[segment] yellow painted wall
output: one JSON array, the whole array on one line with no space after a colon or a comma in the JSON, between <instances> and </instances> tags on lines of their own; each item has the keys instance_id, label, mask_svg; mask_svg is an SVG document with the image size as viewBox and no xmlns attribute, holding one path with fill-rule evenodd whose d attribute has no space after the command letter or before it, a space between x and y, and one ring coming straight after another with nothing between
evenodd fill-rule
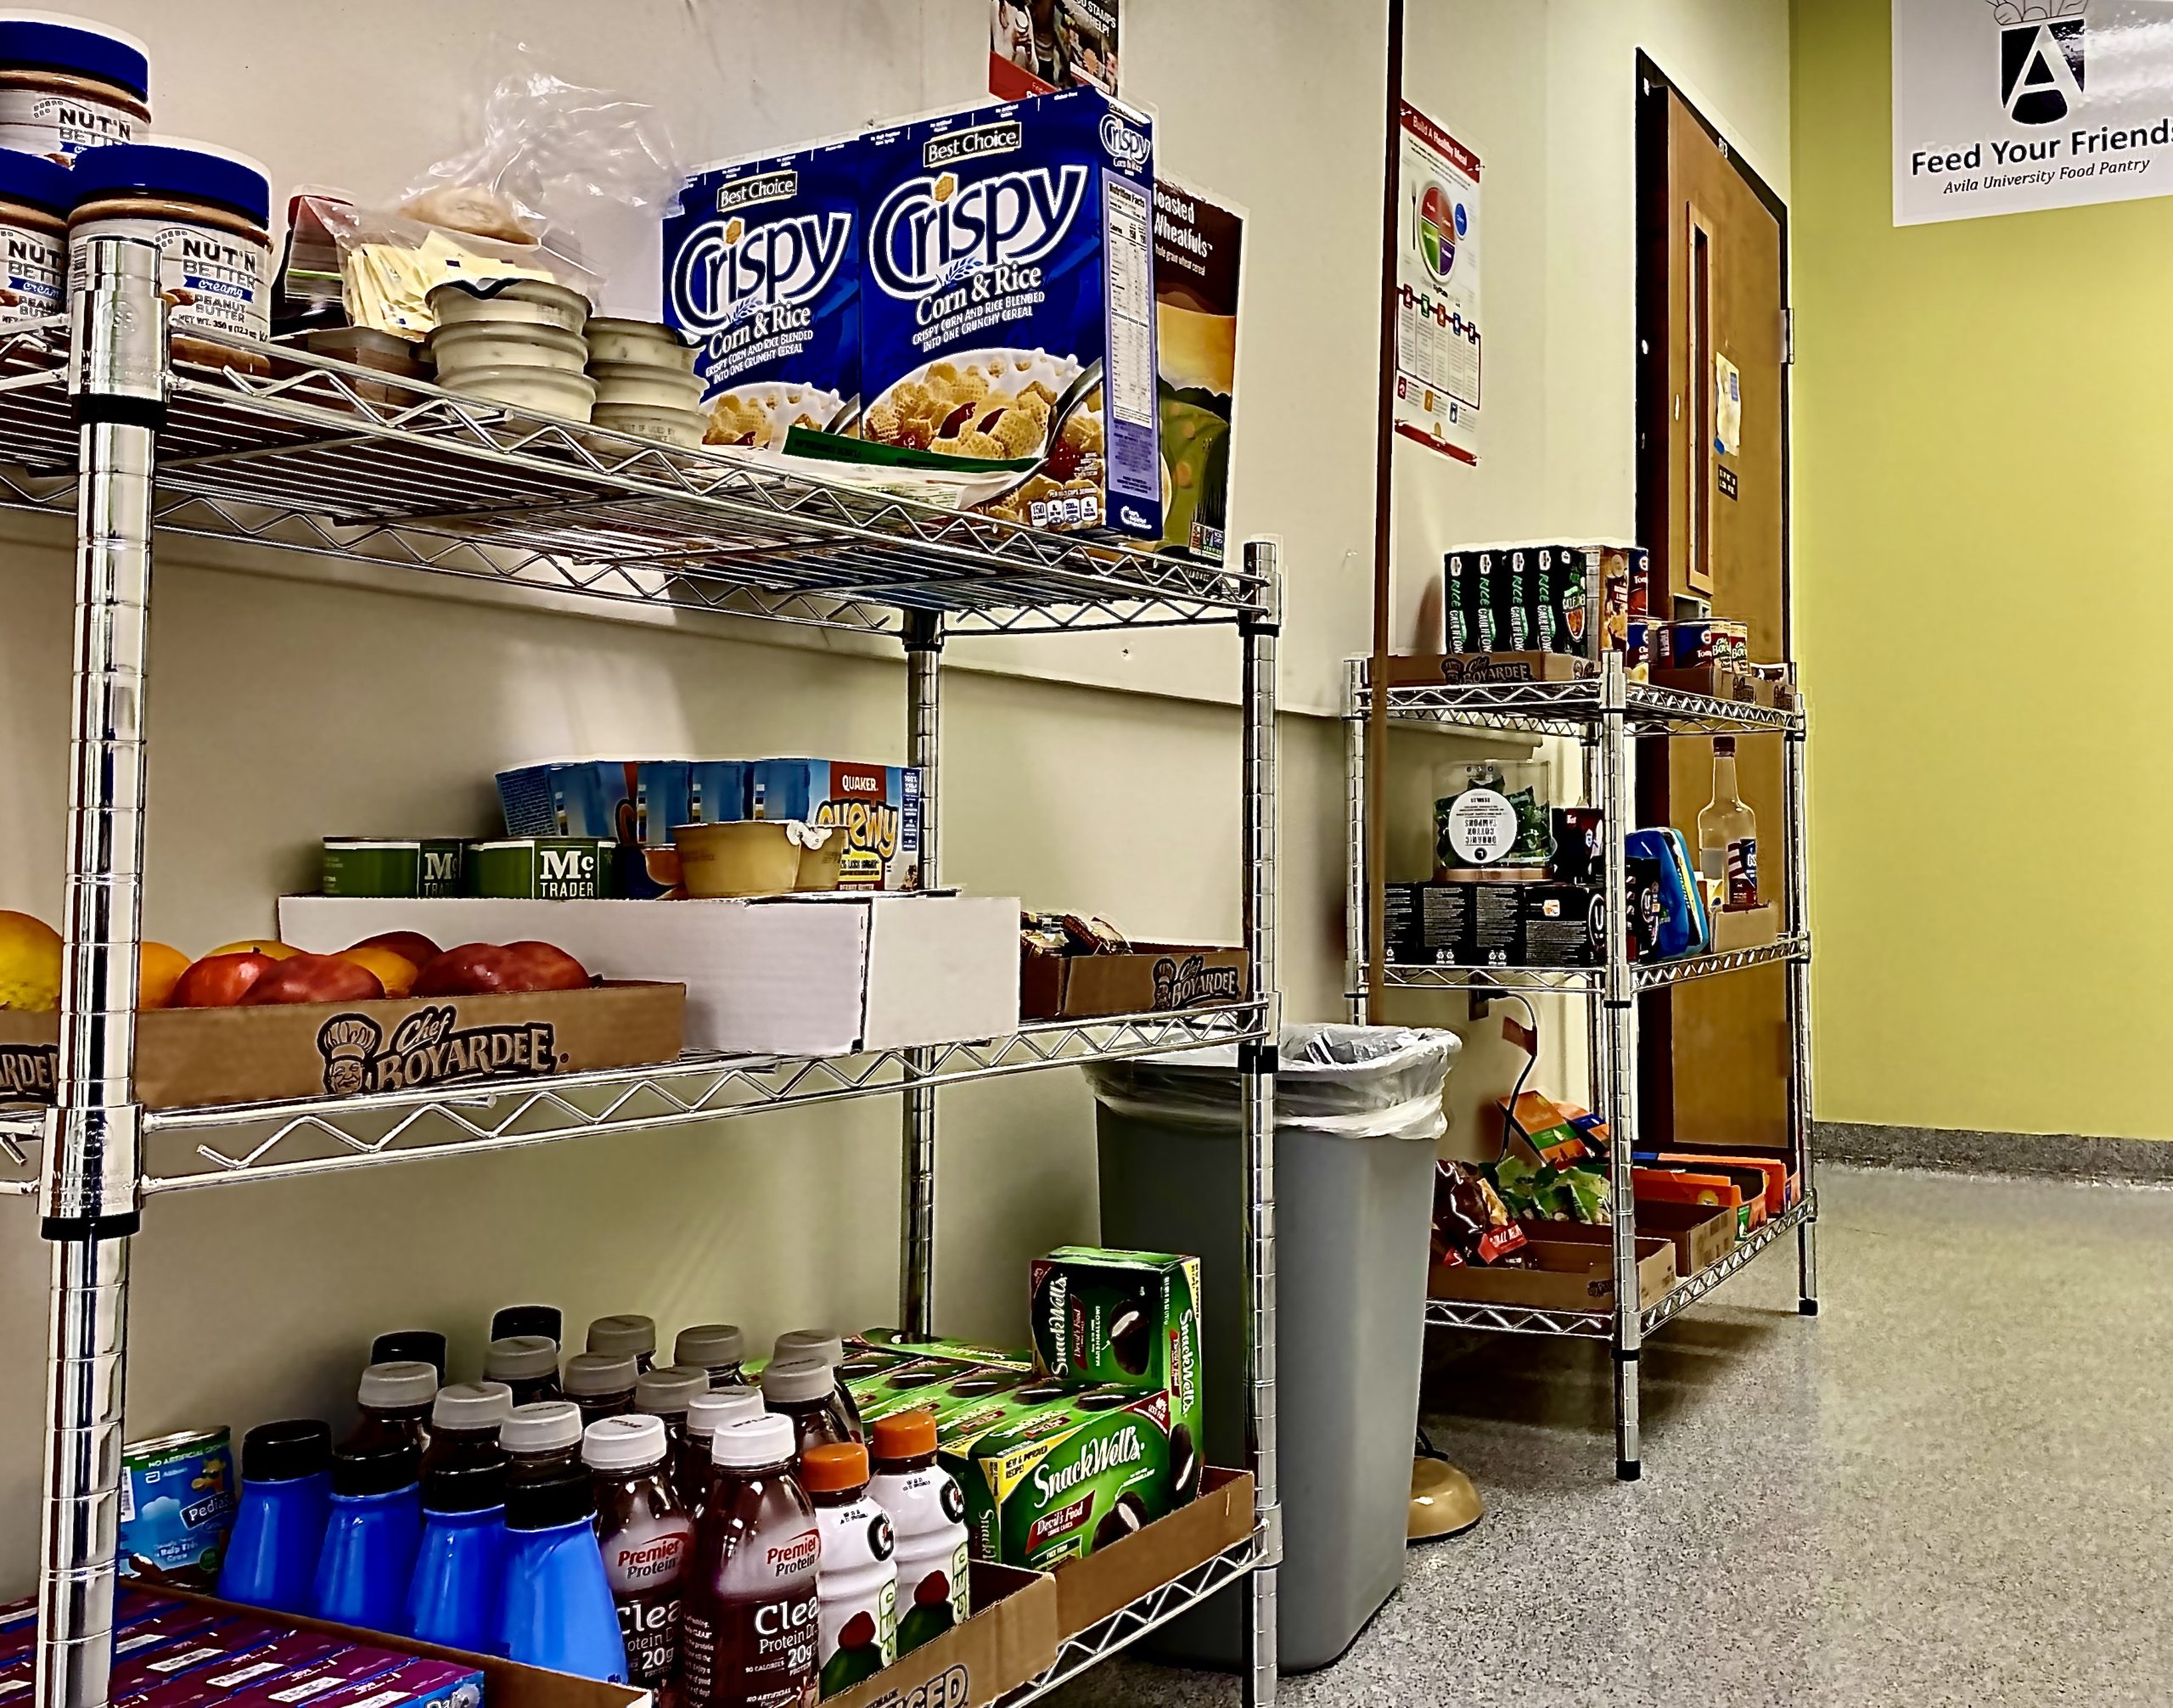
<instances>
[{"instance_id":1,"label":"yellow painted wall","mask_svg":"<svg viewBox=\"0 0 2173 1708\"><path fill-rule=\"evenodd\" d=\"M1797 0L1794 14L1794 266L1799 333L1794 415L1797 613L1815 719L1811 754L1818 1113L1825 1119L1961 1128L2173 1137L2173 912L2164 901L2173 808L2165 778L2173 711L2165 690L2165 637L2173 623L2173 337L2166 330L2166 278L2173 266L2173 200L2156 199L1898 229L1891 225L1889 0Z\"/></svg>"}]
</instances>

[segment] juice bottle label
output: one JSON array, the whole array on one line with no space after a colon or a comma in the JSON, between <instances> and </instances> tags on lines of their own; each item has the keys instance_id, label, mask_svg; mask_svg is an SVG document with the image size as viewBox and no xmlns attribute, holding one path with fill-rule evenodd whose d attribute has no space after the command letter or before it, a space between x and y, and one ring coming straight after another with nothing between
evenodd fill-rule
<instances>
[{"instance_id":1,"label":"juice bottle label","mask_svg":"<svg viewBox=\"0 0 2173 1708\"><path fill-rule=\"evenodd\" d=\"M823 1565L819 1582L820 1617L819 1680L822 1696L831 1697L871 1677L896 1660L897 1571L894 1559L895 1541L890 1515L864 1497L847 1505L822 1512Z\"/></svg>"},{"instance_id":2,"label":"juice bottle label","mask_svg":"<svg viewBox=\"0 0 2173 1708\"><path fill-rule=\"evenodd\" d=\"M688 1610L682 1631L686 1699L692 1705L729 1705L729 1708L811 1708L817 1699L817 1648L820 1629L817 1581L820 1548L817 1530L811 1525L778 1537L755 1533L725 1554L710 1605Z\"/></svg>"},{"instance_id":3,"label":"juice bottle label","mask_svg":"<svg viewBox=\"0 0 2173 1708\"><path fill-rule=\"evenodd\" d=\"M603 1555L626 1646L630 1680L638 1688L660 1688L671 1675L679 1649L682 1618L682 1578L693 1553L693 1521L682 1513L664 1516L637 1518L603 1539Z\"/></svg>"}]
</instances>

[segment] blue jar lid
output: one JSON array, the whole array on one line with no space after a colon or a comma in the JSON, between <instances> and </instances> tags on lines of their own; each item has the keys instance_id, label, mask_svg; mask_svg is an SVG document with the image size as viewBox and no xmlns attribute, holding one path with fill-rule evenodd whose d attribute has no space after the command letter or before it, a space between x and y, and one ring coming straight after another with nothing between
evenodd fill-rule
<instances>
[{"instance_id":1,"label":"blue jar lid","mask_svg":"<svg viewBox=\"0 0 2173 1708\"><path fill-rule=\"evenodd\" d=\"M76 199L77 188L68 169L43 156L0 149L0 199L25 205L64 218Z\"/></svg>"},{"instance_id":2,"label":"blue jar lid","mask_svg":"<svg viewBox=\"0 0 2173 1708\"><path fill-rule=\"evenodd\" d=\"M143 44L129 35L90 25L18 17L0 19L0 66L44 70L96 79L119 86L141 100L148 98L148 57Z\"/></svg>"},{"instance_id":3,"label":"blue jar lid","mask_svg":"<svg viewBox=\"0 0 2173 1708\"><path fill-rule=\"evenodd\" d=\"M126 192L209 203L235 211L261 225L269 224L271 193L268 179L261 171L227 156L187 148L151 143L121 143L87 149L76 155L72 172L75 205Z\"/></svg>"}]
</instances>

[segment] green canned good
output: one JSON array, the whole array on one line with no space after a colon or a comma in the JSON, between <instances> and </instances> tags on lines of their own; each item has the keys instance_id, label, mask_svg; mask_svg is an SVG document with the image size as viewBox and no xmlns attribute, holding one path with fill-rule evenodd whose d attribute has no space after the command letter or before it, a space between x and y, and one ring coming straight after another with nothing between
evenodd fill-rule
<instances>
[{"instance_id":1,"label":"green canned good","mask_svg":"<svg viewBox=\"0 0 2173 1708\"><path fill-rule=\"evenodd\" d=\"M322 891L326 896L413 898L420 895L422 844L416 840L325 838L323 842Z\"/></svg>"},{"instance_id":2,"label":"green canned good","mask_svg":"<svg viewBox=\"0 0 2173 1708\"><path fill-rule=\"evenodd\" d=\"M592 900L610 896L614 843L604 839L538 837L480 842L473 845L469 860L474 894L484 897L546 900Z\"/></svg>"}]
</instances>

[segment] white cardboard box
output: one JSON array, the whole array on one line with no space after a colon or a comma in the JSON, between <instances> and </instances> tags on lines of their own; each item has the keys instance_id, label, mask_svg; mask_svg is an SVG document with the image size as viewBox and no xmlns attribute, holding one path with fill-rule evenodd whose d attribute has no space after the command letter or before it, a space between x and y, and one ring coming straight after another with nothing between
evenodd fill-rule
<instances>
[{"instance_id":1,"label":"white cardboard box","mask_svg":"<svg viewBox=\"0 0 2173 1708\"><path fill-rule=\"evenodd\" d=\"M310 952L331 952L383 930L421 930L445 948L470 941L548 941L574 955L594 975L612 979L681 980L687 986L686 1046L738 1054L825 1055L990 1038L1016 1031L1019 1022L1019 901L1015 898L901 892L842 892L740 900L548 901L463 898L421 900L289 896L278 902L281 939Z\"/></svg>"}]
</instances>

